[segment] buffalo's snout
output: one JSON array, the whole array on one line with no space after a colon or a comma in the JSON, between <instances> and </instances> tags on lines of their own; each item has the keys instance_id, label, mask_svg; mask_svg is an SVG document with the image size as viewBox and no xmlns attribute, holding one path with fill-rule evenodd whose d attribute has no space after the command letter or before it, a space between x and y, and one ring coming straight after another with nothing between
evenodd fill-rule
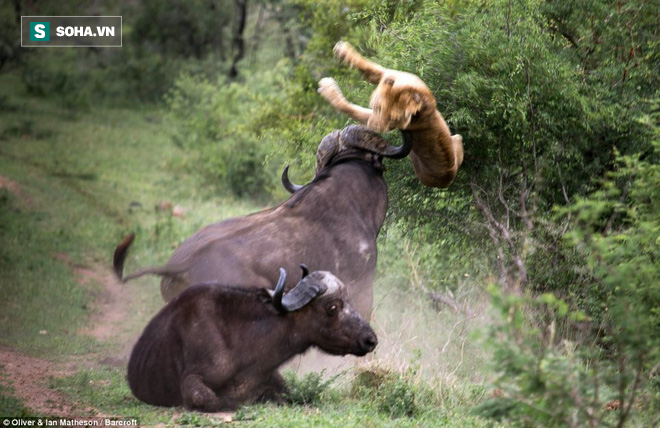
<instances>
[{"instance_id":1,"label":"buffalo's snout","mask_svg":"<svg viewBox=\"0 0 660 428\"><path fill-rule=\"evenodd\" d=\"M360 356L366 355L368 353L373 351L378 344L378 340L376 335L374 331L369 327L363 331L358 340L358 349L355 355Z\"/></svg>"},{"instance_id":2,"label":"buffalo's snout","mask_svg":"<svg viewBox=\"0 0 660 428\"><path fill-rule=\"evenodd\" d=\"M377 337L373 331L372 331L362 337L360 341L360 345L367 353L373 351L378 343L378 341Z\"/></svg>"}]
</instances>

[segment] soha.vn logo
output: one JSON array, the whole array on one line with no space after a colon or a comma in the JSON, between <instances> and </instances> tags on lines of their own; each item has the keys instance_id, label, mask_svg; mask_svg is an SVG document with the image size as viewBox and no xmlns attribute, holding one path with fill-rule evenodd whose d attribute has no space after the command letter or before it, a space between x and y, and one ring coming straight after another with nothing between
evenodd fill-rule
<instances>
[{"instance_id":1,"label":"soha.vn logo","mask_svg":"<svg viewBox=\"0 0 660 428\"><path fill-rule=\"evenodd\" d=\"M30 22L30 41L50 41L50 22Z\"/></svg>"}]
</instances>

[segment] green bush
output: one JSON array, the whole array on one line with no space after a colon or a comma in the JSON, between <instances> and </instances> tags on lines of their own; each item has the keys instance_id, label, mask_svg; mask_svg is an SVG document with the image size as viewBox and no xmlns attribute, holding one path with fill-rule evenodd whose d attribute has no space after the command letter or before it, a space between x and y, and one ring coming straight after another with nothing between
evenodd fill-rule
<instances>
[{"instance_id":1,"label":"green bush","mask_svg":"<svg viewBox=\"0 0 660 428\"><path fill-rule=\"evenodd\" d=\"M358 371L352 386L353 395L361 397L366 395L370 397L377 409L381 412L388 415L393 418L412 417L418 413L418 388L413 379L414 373L409 371L402 373L375 368Z\"/></svg>"},{"instance_id":2,"label":"green bush","mask_svg":"<svg viewBox=\"0 0 660 428\"><path fill-rule=\"evenodd\" d=\"M224 56L230 47L229 40L231 35L228 26L232 23L233 7L232 2L225 0L144 0L139 3L134 12L133 32L130 34L132 42L149 46L165 56L201 59L214 50Z\"/></svg>"},{"instance_id":3,"label":"green bush","mask_svg":"<svg viewBox=\"0 0 660 428\"><path fill-rule=\"evenodd\" d=\"M158 1L150 0L122 6L117 3L102 6L102 15L124 15L123 34L124 43L122 48L63 48L39 49L23 53L10 46L3 40L4 31L0 31L0 63L4 50L7 57L17 57L21 53L23 79L29 91L37 95L56 97L67 107L85 107L103 104L127 106L136 102L160 102L179 74L186 71L207 74L212 76L226 73L225 61L229 55L233 8L230 1L206 0L182 1L178 0ZM72 2L57 2L57 15L68 9L67 15L88 15L86 6ZM39 4L40 8L49 9L56 6Z\"/></svg>"},{"instance_id":4,"label":"green bush","mask_svg":"<svg viewBox=\"0 0 660 428\"><path fill-rule=\"evenodd\" d=\"M549 293L539 297L506 295L493 286L490 290L494 307L500 311L503 320L491 328L490 335L494 353L493 363L499 375L495 383L501 392L483 403L476 409L479 414L499 420L503 419L520 426L586 426L590 412L594 411L593 400L587 398L593 387L588 381L589 373L586 356L576 342L568 339L563 329L571 320L577 322L584 320L584 315L579 312L569 313L569 305Z\"/></svg>"},{"instance_id":5,"label":"green bush","mask_svg":"<svg viewBox=\"0 0 660 428\"><path fill-rule=\"evenodd\" d=\"M230 83L223 78L214 83L202 77L185 74L178 78L173 89L166 98L172 118L179 124L173 136L175 144L185 148L190 156L188 164L197 168L208 181L218 187L241 197L251 197L255 198L267 196L271 190L274 182L274 174L267 168L266 161L268 150L260 140L259 136L250 126L250 119L261 104L254 98L258 95L246 84Z\"/></svg>"},{"instance_id":6,"label":"green bush","mask_svg":"<svg viewBox=\"0 0 660 428\"><path fill-rule=\"evenodd\" d=\"M29 92L36 95L55 98L68 108L85 107L101 104L114 105L130 105L137 101L148 102L158 102L173 83L176 76L185 69L193 69L195 65L173 57L168 57L136 47L127 46L118 51L100 49L96 51L84 49L54 49L25 57L22 78Z\"/></svg>"},{"instance_id":7,"label":"green bush","mask_svg":"<svg viewBox=\"0 0 660 428\"><path fill-rule=\"evenodd\" d=\"M389 415L394 418L405 417L412 417L417 413L416 396L414 386L410 384L407 380L399 376L391 376L387 377L379 387L375 396L377 405L380 411Z\"/></svg>"},{"instance_id":8,"label":"green bush","mask_svg":"<svg viewBox=\"0 0 660 428\"><path fill-rule=\"evenodd\" d=\"M660 194L656 185L660 180L660 133L654 115L642 120L654 130L653 150L640 156L618 156L616 169L607 175L596 192L577 199L560 213L570 218L570 228L565 241L583 261L587 301L583 301L587 314L572 308L564 301L548 293L537 297L506 295L492 286L493 305L502 313L502 323L494 327L491 333L496 368L501 374L496 385L506 392L503 396L482 405L483 414L498 418L506 418L520 426L603 426L607 424L657 424L657 410L660 406L660 392L657 387L658 362L660 358L660 270L657 262L660 258ZM616 412L609 409L608 403L615 403Z\"/></svg>"},{"instance_id":9,"label":"green bush","mask_svg":"<svg viewBox=\"0 0 660 428\"><path fill-rule=\"evenodd\" d=\"M324 395L337 378L337 375L324 381L323 374L323 370L319 373L311 372L299 377L293 371L287 371L284 375L288 391L285 398L291 403L298 405L311 405L313 406L321 404Z\"/></svg>"}]
</instances>

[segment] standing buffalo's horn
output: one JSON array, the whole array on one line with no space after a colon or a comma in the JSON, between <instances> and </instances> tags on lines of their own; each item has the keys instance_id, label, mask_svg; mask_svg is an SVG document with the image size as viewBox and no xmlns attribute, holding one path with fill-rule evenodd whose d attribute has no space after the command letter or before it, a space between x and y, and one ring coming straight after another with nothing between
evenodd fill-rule
<instances>
[{"instance_id":1,"label":"standing buffalo's horn","mask_svg":"<svg viewBox=\"0 0 660 428\"><path fill-rule=\"evenodd\" d=\"M408 131L402 131L403 137L403 144L400 146L392 146L380 135L361 126L357 125L352 125L342 130L340 136L342 144L346 146L366 150L388 158L399 159L406 157L412 149L413 144L412 139L412 134Z\"/></svg>"},{"instance_id":2,"label":"standing buffalo's horn","mask_svg":"<svg viewBox=\"0 0 660 428\"><path fill-rule=\"evenodd\" d=\"M317 296L324 293L327 289L327 285L311 280L310 280L311 277L302 280L282 298L281 303L282 307L287 312L295 311L303 307Z\"/></svg>"},{"instance_id":3,"label":"standing buffalo's horn","mask_svg":"<svg viewBox=\"0 0 660 428\"><path fill-rule=\"evenodd\" d=\"M309 270L307 265L303 263L299 265L302 271L302 275L301 280L305 278L309 273Z\"/></svg>"},{"instance_id":4,"label":"standing buffalo's horn","mask_svg":"<svg viewBox=\"0 0 660 428\"><path fill-rule=\"evenodd\" d=\"M273 304L276 309L281 312L287 312L283 307L282 302L283 293L284 289L284 285L286 277L286 272L284 268L280 268L280 276L278 282L272 295Z\"/></svg>"},{"instance_id":5,"label":"standing buffalo's horn","mask_svg":"<svg viewBox=\"0 0 660 428\"><path fill-rule=\"evenodd\" d=\"M334 130L322 139L317 149L315 172L318 176L319 172L328 165L331 160L341 151L340 140L341 130Z\"/></svg>"},{"instance_id":6,"label":"standing buffalo's horn","mask_svg":"<svg viewBox=\"0 0 660 428\"><path fill-rule=\"evenodd\" d=\"M287 165L283 171L281 178L282 183L285 189L291 193L294 193L299 190L303 188L305 186L301 185L294 184L289 180L288 176L288 172L289 166L288 167Z\"/></svg>"},{"instance_id":7,"label":"standing buffalo's horn","mask_svg":"<svg viewBox=\"0 0 660 428\"><path fill-rule=\"evenodd\" d=\"M409 155L412 149L413 145L413 141L412 132L407 130L401 130L403 140L403 144L399 147L393 146L389 146L394 152L390 154L384 154L382 155L393 159L401 159Z\"/></svg>"}]
</instances>

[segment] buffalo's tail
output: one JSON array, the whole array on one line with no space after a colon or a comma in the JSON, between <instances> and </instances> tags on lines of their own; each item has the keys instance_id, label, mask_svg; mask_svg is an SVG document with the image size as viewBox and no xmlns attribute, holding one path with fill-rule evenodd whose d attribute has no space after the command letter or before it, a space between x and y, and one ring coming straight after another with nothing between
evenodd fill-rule
<instances>
[{"instance_id":1,"label":"buffalo's tail","mask_svg":"<svg viewBox=\"0 0 660 428\"><path fill-rule=\"evenodd\" d=\"M163 276L169 276L184 272L188 268L183 266L172 266L170 265L145 268L126 276L123 275L124 264L130 248L135 238L135 233L131 233L125 237L122 241L116 248L114 253L113 262L114 271L120 282L124 283L132 279L148 274L153 274Z\"/></svg>"},{"instance_id":2,"label":"buffalo's tail","mask_svg":"<svg viewBox=\"0 0 660 428\"><path fill-rule=\"evenodd\" d=\"M126 236L116 248L114 254L113 261L113 265L115 273L117 277L120 281L124 282L123 277L123 272L125 260L128 254L129 248L132 244L135 238L135 233L131 233Z\"/></svg>"}]
</instances>

